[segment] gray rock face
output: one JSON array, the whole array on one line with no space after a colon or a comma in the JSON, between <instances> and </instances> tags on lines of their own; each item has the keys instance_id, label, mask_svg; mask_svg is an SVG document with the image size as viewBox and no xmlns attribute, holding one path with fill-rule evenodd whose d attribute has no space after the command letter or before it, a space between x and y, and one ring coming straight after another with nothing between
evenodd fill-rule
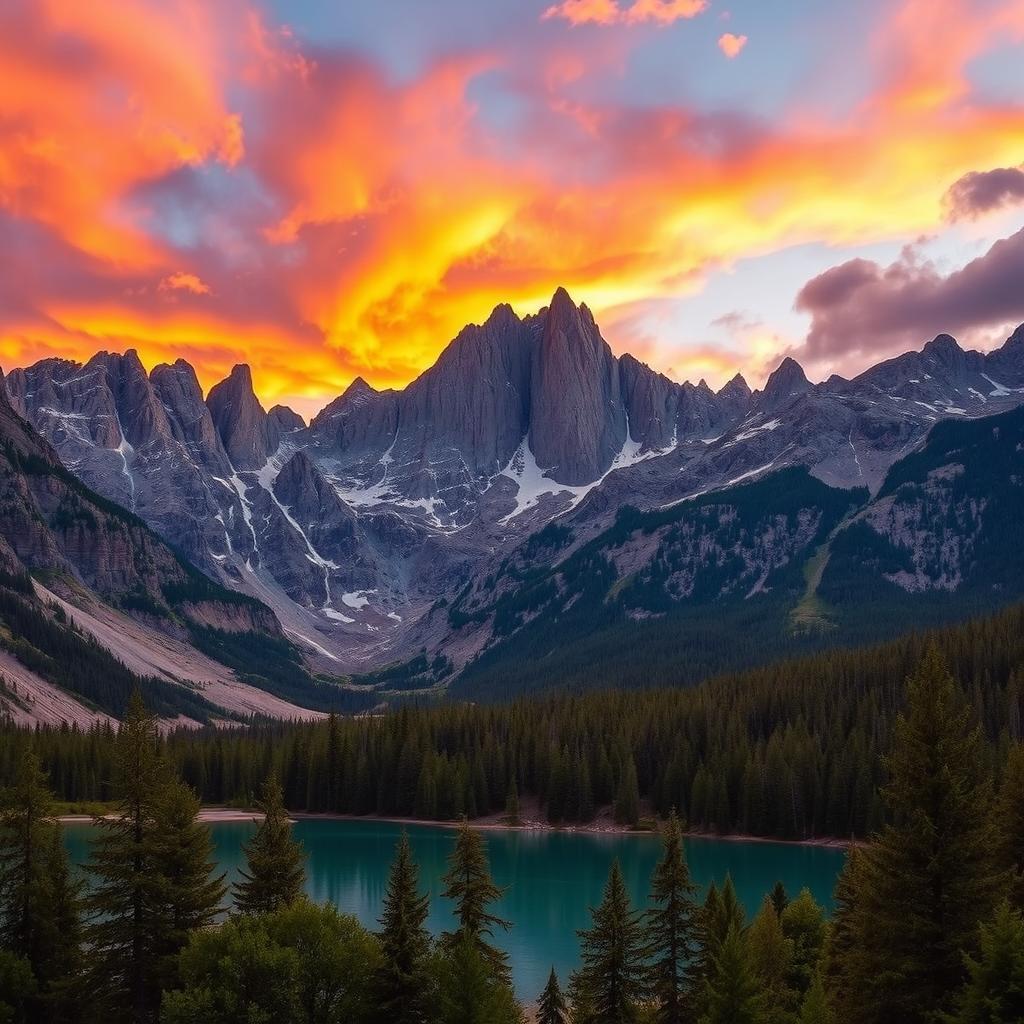
<instances>
[{"instance_id":1,"label":"gray rock face","mask_svg":"<svg viewBox=\"0 0 1024 1024\"><path fill-rule=\"evenodd\" d=\"M209 410L203 399L202 392L194 370L185 360L179 359L173 365L161 364L154 367L150 378L155 392L167 413L170 431L173 437L186 448L194 461L215 475L227 477L231 472L230 464Z\"/></svg>"},{"instance_id":2,"label":"gray rock face","mask_svg":"<svg viewBox=\"0 0 1024 1024\"><path fill-rule=\"evenodd\" d=\"M268 411L268 417L276 424L280 434L304 429L306 425L303 417L288 407L281 405L275 405Z\"/></svg>"},{"instance_id":3,"label":"gray rock face","mask_svg":"<svg viewBox=\"0 0 1024 1024\"><path fill-rule=\"evenodd\" d=\"M558 289L543 317L544 327L533 357L530 401L531 407L530 444L538 464L560 483L580 485L600 477L627 440L627 422L616 361L586 306L576 307L563 289Z\"/></svg>"},{"instance_id":4,"label":"gray rock face","mask_svg":"<svg viewBox=\"0 0 1024 1024\"><path fill-rule=\"evenodd\" d=\"M241 363L233 368L228 378L213 387L207 397L207 405L228 456L236 469L255 470L262 468L280 444L280 429L277 420L269 417L254 393L250 368Z\"/></svg>"},{"instance_id":5,"label":"gray rock face","mask_svg":"<svg viewBox=\"0 0 1024 1024\"><path fill-rule=\"evenodd\" d=\"M715 394L706 384L675 383L627 354L616 359L589 312L560 290L538 314L521 318L502 304L482 324L465 327L434 365L403 390L378 391L359 377L308 424L283 406L265 413L254 393L248 368L240 365L203 400L194 372L183 360L145 374L135 355L98 354L85 365L51 359L11 373L6 385L14 407L52 442L65 464L97 491L127 506L213 577L271 603L284 624L326 670L359 670L444 642L433 606L488 576L526 537L558 516L588 532L603 529L624 504L652 509L800 464L829 485L878 489L891 464L920 445L935 421L988 415L1024 403L1024 329L993 354L966 353L948 336L873 368L850 382L837 377L812 385L794 360L785 360L758 393L738 375Z\"/></svg>"}]
</instances>

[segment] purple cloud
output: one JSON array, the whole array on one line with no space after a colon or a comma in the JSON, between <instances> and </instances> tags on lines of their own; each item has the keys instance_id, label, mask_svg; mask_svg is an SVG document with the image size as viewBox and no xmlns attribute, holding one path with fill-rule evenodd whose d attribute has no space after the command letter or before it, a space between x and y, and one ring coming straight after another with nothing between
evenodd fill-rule
<instances>
[{"instance_id":1,"label":"purple cloud","mask_svg":"<svg viewBox=\"0 0 1024 1024\"><path fill-rule=\"evenodd\" d=\"M920 261L910 246L887 268L866 259L853 259L830 269L808 282L797 295L796 309L811 315L811 326L800 354L809 359L831 360L860 355L879 356L919 346L922 341L942 332L964 332L1024 320L1024 228L1010 237L997 241L987 252L956 271L944 276L930 262Z\"/></svg>"},{"instance_id":2,"label":"purple cloud","mask_svg":"<svg viewBox=\"0 0 1024 1024\"><path fill-rule=\"evenodd\" d=\"M993 210L1024 201L1024 166L1019 167L999 168L982 172L971 172L958 179L946 193L945 204L949 220L974 219Z\"/></svg>"}]
</instances>

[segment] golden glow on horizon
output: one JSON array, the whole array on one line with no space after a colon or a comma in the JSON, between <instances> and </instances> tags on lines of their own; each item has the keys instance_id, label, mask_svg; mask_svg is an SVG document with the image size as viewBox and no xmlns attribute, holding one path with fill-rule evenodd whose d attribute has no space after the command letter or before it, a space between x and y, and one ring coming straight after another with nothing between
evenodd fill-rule
<instances>
[{"instance_id":1,"label":"golden glow on horizon","mask_svg":"<svg viewBox=\"0 0 1024 1024\"><path fill-rule=\"evenodd\" d=\"M594 309L618 351L636 345L654 366L680 376L732 376L730 357L695 348L691 356L632 337L623 310L694 291L707 270L804 242L849 246L928 233L943 222L942 197L951 183L970 170L1019 164L1024 147L1024 108L970 101L965 66L997 43L1024 37L1024 13L1017 3L976 15L966 0L940 5L902 0L878 30L875 91L845 120L837 123L800 113L722 153L688 137L693 111L669 108L648 112L638 130L629 111L561 95L562 74L524 88L537 118L512 156L471 98L471 84L509 64L500 50L458 54L397 85L367 62L314 59L245 3L42 0L0 15L0 213L40 230L40 249L69 264L77 284L67 289L49 279L48 264L20 269L22 309L0 314L0 355L8 368L53 354L84 360L100 349L137 348L146 365L188 357L207 388L239 361L250 361L263 402L296 401L307 413L361 374L377 386L402 386L429 365L465 322L480 322L499 301L531 313L561 284ZM181 171L212 168L232 181L259 181L256 200L227 225L205 208L195 217L212 231L217 245L180 245L148 189ZM670 21L699 15L703 2L566 0L555 19ZM750 359L767 363L780 344L769 331L748 339ZM550 68L565 67L566 53L552 51Z\"/></svg>"}]
</instances>

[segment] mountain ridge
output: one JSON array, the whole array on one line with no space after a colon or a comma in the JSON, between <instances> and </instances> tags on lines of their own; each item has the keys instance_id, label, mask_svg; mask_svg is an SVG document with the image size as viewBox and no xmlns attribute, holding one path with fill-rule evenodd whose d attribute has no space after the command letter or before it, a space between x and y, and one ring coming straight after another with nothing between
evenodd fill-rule
<instances>
[{"instance_id":1,"label":"mountain ridge","mask_svg":"<svg viewBox=\"0 0 1024 1024\"><path fill-rule=\"evenodd\" d=\"M947 335L869 369L850 381L835 376L813 385L795 360L785 358L760 391L752 391L739 373L716 393L704 383L676 383L630 355L614 356L589 310L560 289L537 314L520 317L503 303L482 323L465 327L430 367L404 389L377 391L360 377L307 424L284 406L267 412L253 391L251 370L240 364L203 399L194 371L183 359L145 375L135 354L98 354L83 365L52 359L11 373L6 384L15 407L55 446L65 464L95 490L132 509L212 578L270 604L285 630L320 671L368 672L418 649L435 650L443 641L428 613L441 598L452 600L469 580L484 578L534 533L556 519L591 535L609 527L623 504L654 509L797 465L832 487L879 489L891 465L920 446L937 421L990 415L1024 402L1024 331L1018 330L993 354L965 352Z\"/></svg>"}]
</instances>

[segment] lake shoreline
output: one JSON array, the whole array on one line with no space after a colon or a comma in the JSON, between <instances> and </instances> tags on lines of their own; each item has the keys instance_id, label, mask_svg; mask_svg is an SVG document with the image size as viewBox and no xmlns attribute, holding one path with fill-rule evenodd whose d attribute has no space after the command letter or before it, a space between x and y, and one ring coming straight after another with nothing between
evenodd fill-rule
<instances>
[{"instance_id":1,"label":"lake shoreline","mask_svg":"<svg viewBox=\"0 0 1024 1024\"><path fill-rule=\"evenodd\" d=\"M469 820L470 827L481 831L658 837L660 828L637 829L619 825L607 818L583 825L554 825L539 819L526 819L517 824L509 824L502 815L492 815ZM715 833L688 829L684 834L687 839L827 848L841 850L864 845L864 840L845 840L829 837L816 837L800 840L794 840L737 833ZM375 822L446 829L458 828L459 820L431 820L408 817L379 815L361 815L323 812L289 812L289 817L295 821L352 821ZM235 822L257 822L264 816L258 811L207 805L200 810L197 820L208 823ZM57 820L65 824L88 824L97 819L87 814L60 815Z\"/></svg>"}]
</instances>

